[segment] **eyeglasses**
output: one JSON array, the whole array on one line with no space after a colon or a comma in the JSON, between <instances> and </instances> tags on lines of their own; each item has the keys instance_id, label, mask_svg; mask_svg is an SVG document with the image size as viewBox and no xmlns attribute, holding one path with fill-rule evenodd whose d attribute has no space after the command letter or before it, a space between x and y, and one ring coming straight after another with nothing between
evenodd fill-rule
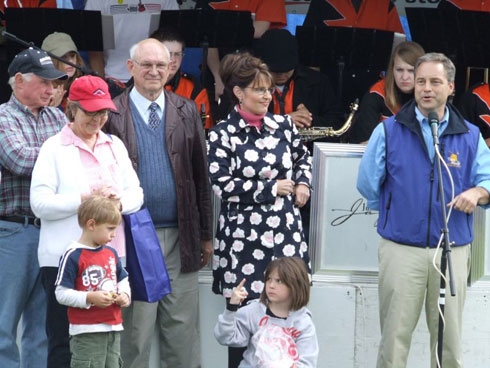
<instances>
[{"instance_id":1,"label":"eyeglasses","mask_svg":"<svg viewBox=\"0 0 490 368\"><path fill-rule=\"evenodd\" d=\"M184 52L169 52L170 56L170 59L175 58L175 59L179 59L183 58L184 54Z\"/></svg>"},{"instance_id":2,"label":"eyeglasses","mask_svg":"<svg viewBox=\"0 0 490 368\"><path fill-rule=\"evenodd\" d=\"M80 107L80 109L86 116L94 118L94 117L98 118L103 117L108 117L109 114L109 110L102 110L91 112L87 111Z\"/></svg>"},{"instance_id":3,"label":"eyeglasses","mask_svg":"<svg viewBox=\"0 0 490 368\"><path fill-rule=\"evenodd\" d=\"M243 88L248 88L250 89L255 93L261 96L264 96L268 91L271 95L274 93L275 89L274 87L267 88L263 87L245 87Z\"/></svg>"},{"instance_id":4,"label":"eyeglasses","mask_svg":"<svg viewBox=\"0 0 490 368\"><path fill-rule=\"evenodd\" d=\"M155 66L157 70L157 71L161 72L162 71L166 71L168 68L169 64L167 63L160 63L154 64L146 62L141 63L135 60L132 60L132 61L140 66L143 70L148 71L152 70Z\"/></svg>"}]
</instances>

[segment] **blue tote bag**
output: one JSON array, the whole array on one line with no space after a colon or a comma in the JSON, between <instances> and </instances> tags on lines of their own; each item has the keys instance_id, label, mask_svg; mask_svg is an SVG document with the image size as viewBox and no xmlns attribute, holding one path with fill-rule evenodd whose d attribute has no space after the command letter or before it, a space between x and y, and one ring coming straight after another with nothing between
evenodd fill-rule
<instances>
[{"instance_id":1,"label":"blue tote bag","mask_svg":"<svg viewBox=\"0 0 490 368\"><path fill-rule=\"evenodd\" d=\"M171 285L163 255L155 229L149 213L147 209L143 208L136 212L128 215L124 215L126 243L127 268L131 290L133 300L149 302L156 302L171 292Z\"/></svg>"}]
</instances>

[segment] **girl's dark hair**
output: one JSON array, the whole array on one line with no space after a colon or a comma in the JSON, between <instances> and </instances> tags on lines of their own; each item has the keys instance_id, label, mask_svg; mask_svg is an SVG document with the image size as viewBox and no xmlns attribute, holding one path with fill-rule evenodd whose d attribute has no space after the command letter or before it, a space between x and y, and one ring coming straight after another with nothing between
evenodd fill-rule
<instances>
[{"instance_id":1,"label":"girl's dark hair","mask_svg":"<svg viewBox=\"0 0 490 368\"><path fill-rule=\"evenodd\" d=\"M402 60L410 65L415 66L417 59L421 56L425 54L425 52L421 45L415 42L409 41L404 41L397 45L394 49L392 53L387 67L385 79L385 102L388 108L392 111L397 111L401 106L401 92L396 85L394 77L394 72L393 70L396 56L400 57Z\"/></svg>"},{"instance_id":2,"label":"girl's dark hair","mask_svg":"<svg viewBox=\"0 0 490 368\"><path fill-rule=\"evenodd\" d=\"M239 103L238 99L233 92L233 88L236 86L242 88L246 87L252 83L256 84L265 79L272 87L273 83L273 79L267 66L264 62L248 53L234 53L225 55L220 64L219 73L226 91L228 92L235 103Z\"/></svg>"},{"instance_id":3,"label":"girl's dark hair","mask_svg":"<svg viewBox=\"0 0 490 368\"><path fill-rule=\"evenodd\" d=\"M266 283L272 272L276 270L280 279L290 290L291 304L290 309L294 311L300 309L308 304L310 296L310 280L305 262L300 257L281 257L270 262L265 271L264 281ZM266 288L265 285L260 298L261 302L267 305L268 300L267 299Z\"/></svg>"}]
</instances>

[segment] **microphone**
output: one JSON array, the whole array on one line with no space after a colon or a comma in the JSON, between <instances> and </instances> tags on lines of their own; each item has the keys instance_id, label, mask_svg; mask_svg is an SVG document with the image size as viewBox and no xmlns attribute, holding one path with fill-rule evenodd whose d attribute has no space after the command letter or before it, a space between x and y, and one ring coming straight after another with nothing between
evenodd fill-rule
<instances>
[{"instance_id":1,"label":"microphone","mask_svg":"<svg viewBox=\"0 0 490 368\"><path fill-rule=\"evenodd\" d=\"M29 43L20 39L14 35L6 31L2 31L1 35L2 35L3 38L8 39L12 41L16 42L27 48L31 48L30 47L36 48L33 42L31 42Z\"/></svg>"},{"instance_id":2,"label":"microphone","mask_svg":"<svg viewBox=\"0 0 490 368\"><path fill-rule=\"evenodd\" d=\"M430 113L429 111L428 117L429 125L430 125L435 144L438 144L438 133L439 121L437 113L433 111L431 111Z\"/></svg>"}]
</instances>

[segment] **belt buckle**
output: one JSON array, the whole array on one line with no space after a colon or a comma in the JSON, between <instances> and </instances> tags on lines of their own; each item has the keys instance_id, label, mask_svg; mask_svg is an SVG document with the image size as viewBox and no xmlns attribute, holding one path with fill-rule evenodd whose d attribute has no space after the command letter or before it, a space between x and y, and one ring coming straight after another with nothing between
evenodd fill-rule
<instances>
[{"instance_id":1,"label":"belt buckle","mask_svg":"<svg viewBox=\"0 0 490 368\"><path fill-rule=\"evenodd\" d=\"M35 217L33 221L33 226L37 227L35 228L40 228L41 226L41 219L37 217Z\"/></svg>"}]
</instances>

